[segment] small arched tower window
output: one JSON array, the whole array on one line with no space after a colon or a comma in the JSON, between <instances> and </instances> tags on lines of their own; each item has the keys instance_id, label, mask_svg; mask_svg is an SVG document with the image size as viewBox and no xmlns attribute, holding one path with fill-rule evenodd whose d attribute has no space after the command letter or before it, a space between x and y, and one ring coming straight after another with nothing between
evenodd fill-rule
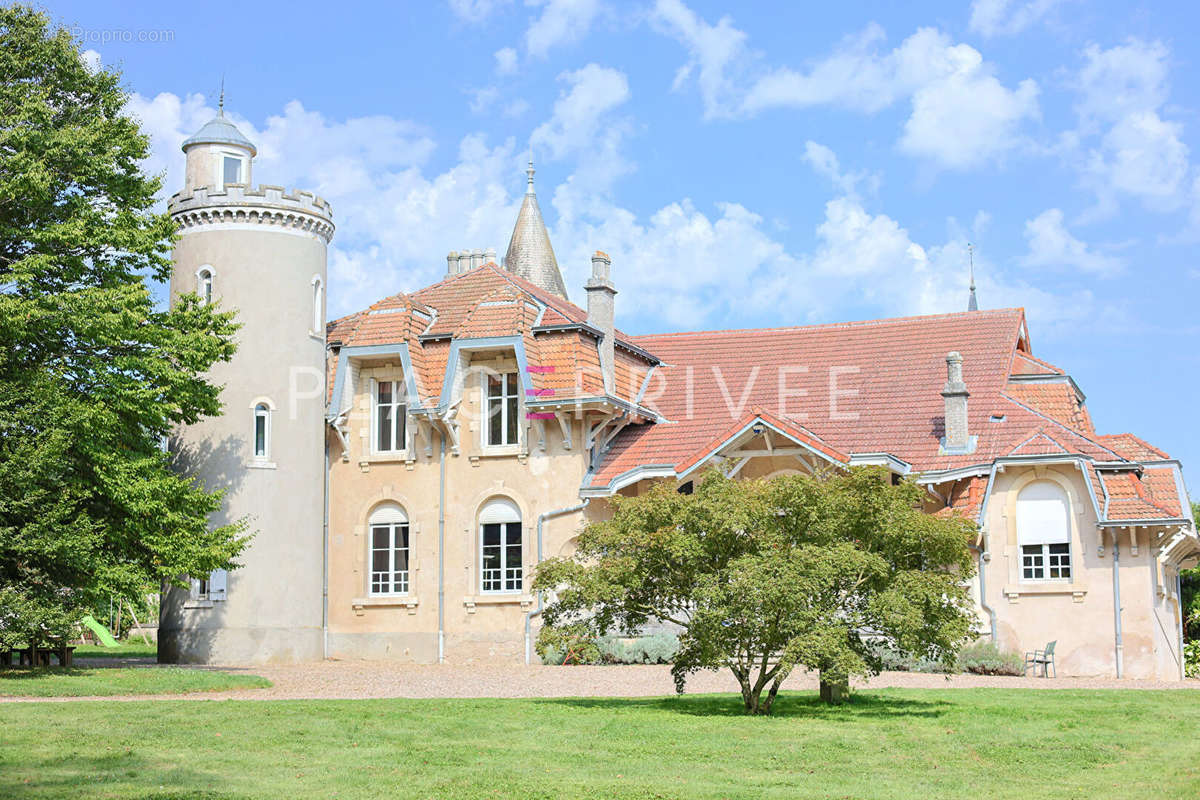
<instances>
[{"instance_id":1,"label":"small arched tower window","mask_svg":"<svg viewBox=\"0 0 1200 800\"><path fill-rule=\"evenodd\" d=\"M213 288L214 278L212 269L209 267L202 267L197 273L197 292L203 304L207 305L211 303L213 299Z\"/></svg>"},{"instance_id":2,"label":"small arched tower window","mask_svg":"<svg viewBox=\"0 0 1200 800\"><path fill-rule=\"evenodd\" d=\"M254 455L256 459L265 459L269 457L270 445L270 410L266 403L259 403L254 408Z\"/></svg>"},{"instance_id":3,"label":"small arched tower window","mask_svg":"<svg viewBox=\"0 0 1200 800\"><path fill-rule=\"evenodd\" d=\"M1040 480L1029 484L1019 492L1016 507L1016 519L1018 539L1021 551L1021 578L1026 581L1071 580L1071 570L1069 497L1057 483L1047 480Z\"/></svg>"},{"instance_id":4,"label":"small arched tower window","mask_svg":"<svg viewBox=\"0 0 1200 800\"><path fill-rule=\"evenodd\" d=\"M523 588L523 540L520 509L511 500L504 498L494 498L486 504L480 512L480 569L481 591L485 593L510 592L520 592Z\"/></svg>"},{"instance_id":5,"label":"small arched tower window","mask_svg":"<svg viewBox=\"0 0 1200 800\"><path fill-rule=\"evenodd\" d=\"M324 318L323 307L324 303L323 286L323 282L320 276L314 276L312 280L312 330L314 334L319 336L323 335L324 325Z\"/></svg>"}]
</instances>

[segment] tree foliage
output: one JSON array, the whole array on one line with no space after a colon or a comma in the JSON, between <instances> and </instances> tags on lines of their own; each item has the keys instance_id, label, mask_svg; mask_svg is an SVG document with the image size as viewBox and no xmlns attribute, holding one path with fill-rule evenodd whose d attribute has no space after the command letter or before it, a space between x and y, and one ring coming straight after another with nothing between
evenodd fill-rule
<instances>
[{"instance_id":1,"label":"tree foliage","mask_svg":"<svg viewBox=\"0 0 1200 800\"><path fill-rule=\"evenodd\" d=\"M783 476L768 480L731 480L713 470L687 495L664 483L637 497L615 496L613 518L589 524L581 533L574 558L548 560L537 571L534 587L557 595L545 610L544 636L552 638L564 630L601 635L611 630L631 632L656 619L680 625L680 650L671 669L681 693L688 674L701 669L729 668L737 676L748 713L768 713L784 678L797 666L820 672L824 688L844 686L850 676L876 674L881 667L868 638L907 653L952 663L959 648L970 639L974 617L966 586L975 568L968 548L975 526L965 519L936 517L921 512L925 491L909 481L894 486L884 470L860 467L847 473L819 476Z\"/></svg>"},{"instance_id":2,"label":"tree foliage","mask_svg":"<svg viewBox=\"0 0 1200 800\"><path fill-rule=\"evenodd\" d=\"M1200 567L1195 567L1191 569L1181 571L1182 606L1185 637L1190 641L1200 640ZM1193 522L1200 529L1200 503L1192 503Z\"/></svg>"},{"instance_id":3,"label":"tree foliage","mask_svg":"<svg viewBox=\"0 0 1200 800\"><path fill-rule=\"evenodd\" d=\"M211 528L207 518L220 508L221 497L174 473L160 444L174 427L220 412L219 387L206 383L204 372L233 353L234 317L186 296L171 310L157 309L146 282L169 278L173 226L168 216L153 210L161 179L145 176L138 165L148 154L148 139L123 111L127 99L117 73L88 67L66 30L52 28L44 15L22 6L0 7L0 606L4 611L0 624L9 638L63 632L80 611L108 593L135 597L145 586L230 565L246 543L242 523Z\"/></svg>"}]
</instances>

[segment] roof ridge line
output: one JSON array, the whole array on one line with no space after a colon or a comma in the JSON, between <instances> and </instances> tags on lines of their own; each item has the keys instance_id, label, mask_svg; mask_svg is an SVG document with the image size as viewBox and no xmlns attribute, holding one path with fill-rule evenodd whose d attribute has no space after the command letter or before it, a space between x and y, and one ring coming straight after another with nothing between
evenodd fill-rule
<instances>
[{"instance_id":1,"label":"roof ridge line","mask_svg":"<svg viewBox=\"0 0 1200 800\"><path fill-rule=\"evenodd\" d=\"M1098 448L1110 453L1123 461L1131 461L1110 448L1094 440L1082 432L1078 431L1008 395L1005 391L1001 390L1000 396L1034 415L1048 421L1058 427L1094 445Z\"/></svg>"}]
</instances>

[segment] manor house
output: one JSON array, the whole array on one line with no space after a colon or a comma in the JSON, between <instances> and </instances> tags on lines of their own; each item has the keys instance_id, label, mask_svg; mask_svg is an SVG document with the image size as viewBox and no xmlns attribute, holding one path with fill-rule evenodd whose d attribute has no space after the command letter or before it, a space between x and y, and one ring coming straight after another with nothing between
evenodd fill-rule
<instances>
[{"instance_id":1,"label":"manor house","mask_svg":"<svg viewBox=\"0 0 1200 800\"><path fill-rule=\"evenodd\" d=\"M1200 551L1178 460L1131 433L1099 433L1092 424L1081 388L1064 368L1034 355L1028 321L1022 308L979 310L972 290L967 312L786 328L626 335L615 324L623 265L596 251L588 280L571 302L539 209L531 163L527 190L504 258L483 249L450 252L442 281L407 294L380 287L378 303L326 323L326 250L335 230L330 205L312 194L251 182L255 147L221 113L186 142L186 183L168 204L179 233L171 298L190 293L239 312L238 352L210 376L224 387L225 414L185 428L173 444L182 466L227 495L221 521L248 517L256 535L237 570L216 572L165 596L159 650L165 660L214 663L358 658L418 662L529 661L544 600L529 588L539 560L571 553L581 525L611 513L609 500L669 480L688 492L690 482L711 467L745 479L875 465L926 487L928 513L965 515L979 524L974 591L980 634L1016 651L1034 650L1056 640L1059 674L1181 678L1180 572Z\"/></svg>"}]
</instances>

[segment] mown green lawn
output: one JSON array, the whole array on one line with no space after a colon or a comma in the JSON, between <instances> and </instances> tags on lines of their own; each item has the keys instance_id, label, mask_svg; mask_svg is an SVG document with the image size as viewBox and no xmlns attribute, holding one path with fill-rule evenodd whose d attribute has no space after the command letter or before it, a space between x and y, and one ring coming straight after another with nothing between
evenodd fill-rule
<instances>
[{"instance_id":1,"label":"mown green lawn","mask_svg":"<svg viewBox=\"0 0 1200 800\"><path fill-rule=\"evenodd\" d=\"M822 707L809 696L784 695L773 718L743 718L733 695L648 699L126 702L0 705L0 797L195 798L335 797L340 798L916 798L938 800L945 798L1194 798L1200 790L1200 692L979 690L884 690L859 693L847 707Z\"/></svg>"},{"instance_id":2,"label":"mown green lawn","mask_svg":"<svg viewBox=\"0 0 1200 800\"><path fill-rule=\"evenodd\" d=\"M74 658L157 658L157 647L154 643L147 644L139 640L121 642L116 648L109 648L102 645L83 645L77 646L74 652Z\"/></svg>"},{"instance_id":3,"label":"mown green lawn","mask_svg":"<svg viewBox=\"0 0 1200 800\"><path fill-rule=\"evenodd\" d=\"M169 667L131 667L89 668L85 666L74 666L66 669L60 667L0 669L0 697L25 696L43 697L179 693L265 687L271 685L270 681L255 675L233 674L214 671Z\"/></svg>"}]
</instances>

